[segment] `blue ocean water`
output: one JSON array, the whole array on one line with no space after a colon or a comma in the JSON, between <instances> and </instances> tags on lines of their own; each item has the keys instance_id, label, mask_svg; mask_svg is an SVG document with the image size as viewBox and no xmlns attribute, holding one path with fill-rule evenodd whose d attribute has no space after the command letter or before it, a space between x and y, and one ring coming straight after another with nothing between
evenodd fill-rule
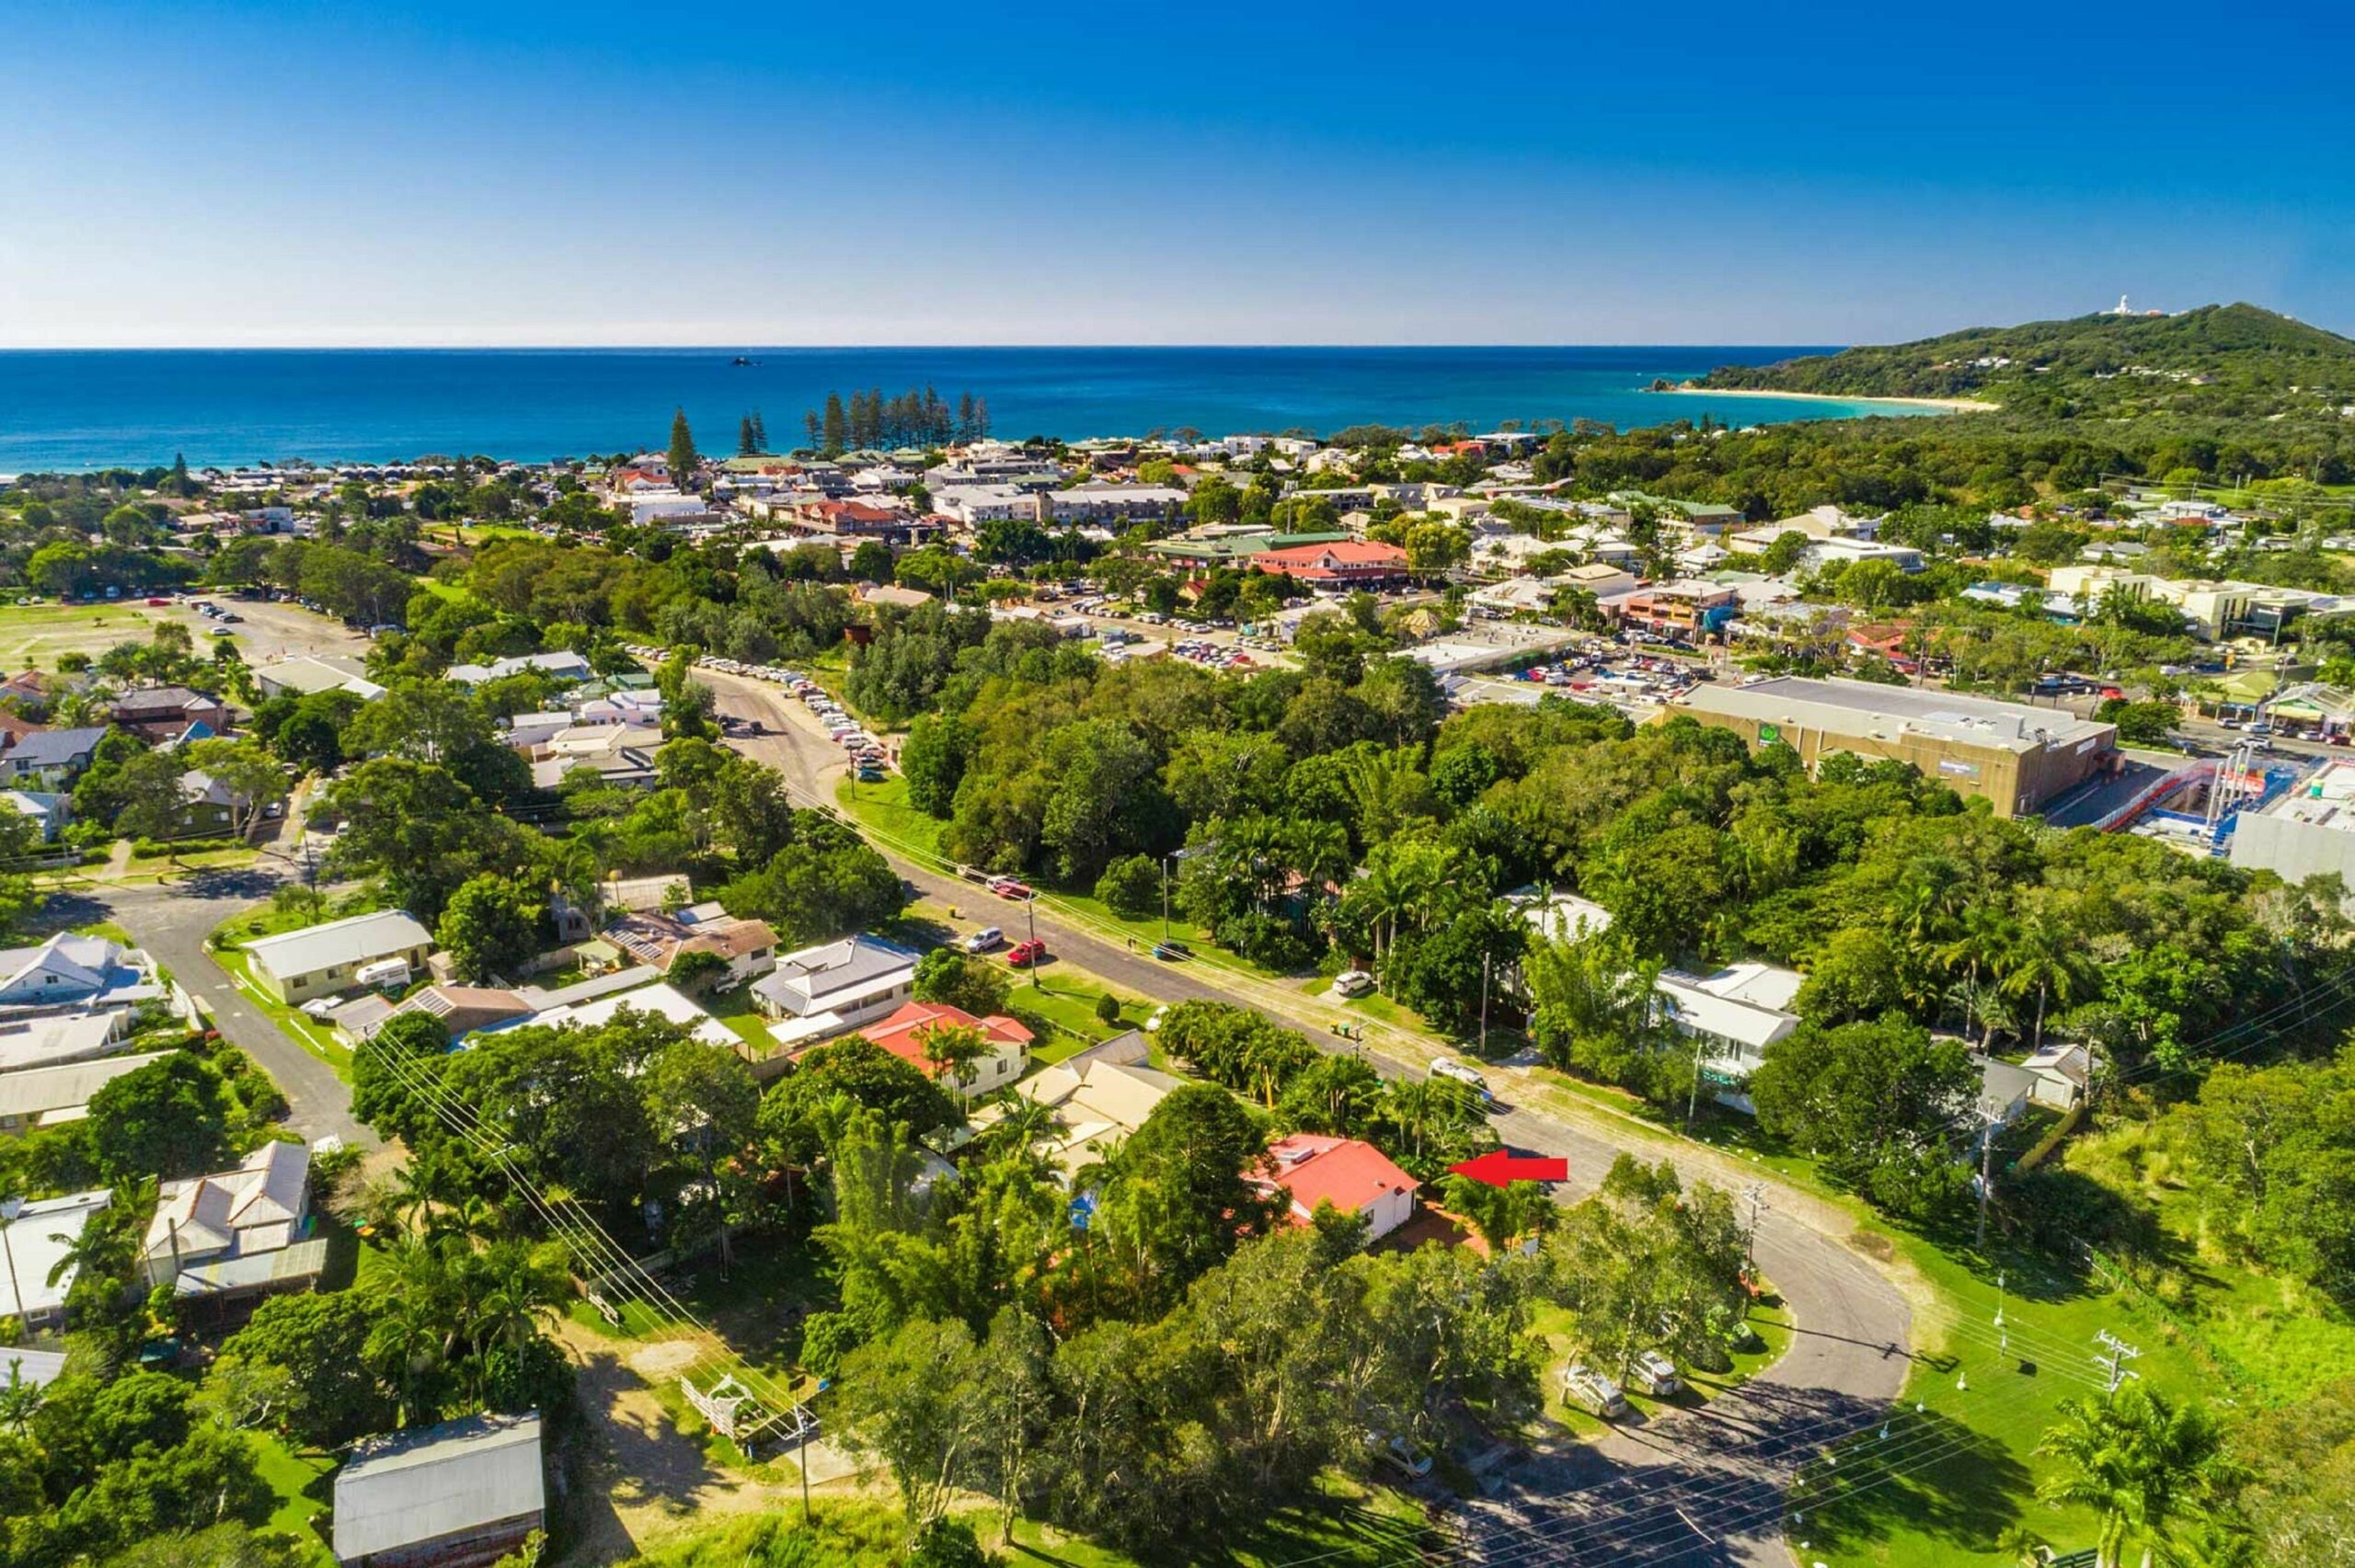
<instances>
[{"instance_id":1,"label":"blue ocean water","mask_svg":"<svg viewBox=\"0 0 2355 1568\"><path fill-rule=\"evenodd\" d=\"M1653 379L1683 380L1730 362L1762 363L1821 348L1683 346L1511 348L1174 348L745 349L742 367L729 349L30 350L0 352L0 473L153 465L182 453L197 466L293 459L387 461L434 453L477 453L529 461L663 445L673 408L684 406L706 451L733 452L741 416L758 408L777 448L803 441L803 416L830 392L880 387L888 396L928 383L952 403L966 390L988 400L994 435L1081 438L1190 427L1210 435L1464 421L1483 429L1509 420L1593 418L1625 428L1709 414L1736 424L1919 409L1900 406L1647 393Z\"/></svg>"}]
</instances>

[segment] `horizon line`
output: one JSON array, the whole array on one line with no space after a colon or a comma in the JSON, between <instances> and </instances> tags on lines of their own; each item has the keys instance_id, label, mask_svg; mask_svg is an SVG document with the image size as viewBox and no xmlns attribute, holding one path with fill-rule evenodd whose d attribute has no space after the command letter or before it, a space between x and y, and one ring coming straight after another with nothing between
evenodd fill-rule
<instances>
[{"instance_id":1,"label":"horizon line","mask_svg":"<svg viewBox=\"0 0 2355 1568\"><path fill-rule=\"evenodd\" d=\"M1492 349L1549 350L1573 349L1847 349L1854 344L1614 340L1581 342L1487 341L1441 342L1155 342L852 343L626 342L606 343L356 342L88 344L0 345L0 354L69 353L468 352L721 352L746 353L1079 351L1369 351L1412 352Z\"/></svg>"}]
</instances>

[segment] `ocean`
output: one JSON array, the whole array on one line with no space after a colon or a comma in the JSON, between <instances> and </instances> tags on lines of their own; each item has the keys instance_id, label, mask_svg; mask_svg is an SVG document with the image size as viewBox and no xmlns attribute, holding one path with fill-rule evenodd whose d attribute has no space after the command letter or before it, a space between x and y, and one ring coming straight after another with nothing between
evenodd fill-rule
<instances>
[{"instance_id":1,"label":"ocean","mask_svg":"<svg viewBox=\"0 0 2355 1568\"><path fill-rule=\"evenodd\" d=\"M1830 349L1781 346L1509 348L1170 348L73 350L0 350L0 474L167 464L178 453L199 467L291 459L385 461L460 452L528 461L662 447L673 409L684 407L705 452L733 452L742 415L759 409L777 450L804 441L803 416L833 392L880 387L888 397L928 383L952 404L966 391L987 400L995 436L1073 439L1191 428L1209 435L1463 421L1480 430L1511 420L1592 418L1625 428L1709 415L1734 425L1924 409L1901 405L1649 394L1652 380L1682 381L1729 362L1757 363Z\"/></svg>"}]
</instances>

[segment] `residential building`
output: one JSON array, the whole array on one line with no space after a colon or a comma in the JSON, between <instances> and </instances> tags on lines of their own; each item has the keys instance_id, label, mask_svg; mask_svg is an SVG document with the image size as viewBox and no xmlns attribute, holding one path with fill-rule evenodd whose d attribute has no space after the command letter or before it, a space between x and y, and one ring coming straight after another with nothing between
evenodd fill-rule
<instances>
[{"instance_id":1,"label":"residential building","mask_svg":"<svg viewBox=\"0 0 2355 1568\"><path fill-rule=\"evenodd\" d=\"M310 1288L326 1265L327 1242L307 1237L309 1148L299 1141L273 1140L261 1145L232 1171L163 1184L143 1245L144 1267L149 1286L171 1285L178 1297L226 1300L275 1291Z\"/></svg>"},{"instance_id":2,"label":"residential building","mask_svg":"<svg viewBox=\"0 0 2355 1568\"><path fill-rule=\"evenodd\" d=\"M1032 1032L1017 1020L1001 1014L980 1019L948 1004L911 1001L880 1022L857 1031L869 1041L936 1078L946 1078L945 1070L925 1058L924 1039L936 1029L952 1026L976 1027L982 1032L989 1052L972 1062L954 1080L953 1086L965 1096L983 1094L1011 1084L1027 1070Z\"/></svg>"},{"instance_id":3,"label":"residential building","mask_svg":"<svg viewBox=\"0 0 2355 1568\"><path fill-rule=\"evenodd\" d=\"M1144 1051L1141 1046L1135 1061L1076 1059L1047 1068L1016 1084L1016 1093L1054 1111L1057 1128L1037 1147L1067 1181L1079 1170L1104 1158L1137 1130L1181 1081L1143 1065ZM987 1108L975 1118L977 1127L997 1119L993 1109Z\"/></svg>"},{"instance_id":4,"label":"residential building","mask_svg":"<svg viewBox=\"0 0 2355 1568\"><path fill-rule=\"evenodd\" d=\"M67 729L41 730L25 736L5 752L0 752L0 781L17 787L41 791L66 791L90 764L98 743L108 734L105 726Z\"/></svg>"},{"instance_id":5,"label":"residential building","mask_svg":"<svg viewBox=\"0 0 2355 1568\"><path fill-rule=\"evenodd\" d=\"M356 981L360 969L391 959L404 959L411 971L422 970L432 945L432 935L408 912L396 910L360 915L246 943L243 947L256 985L280 1002L293 1005L323 997Z\"/></svg>"},{"instance_id":6,"label":"residential building","mask_svg":"<svg viewBox=\"0 0 2355 1568\"><path fill-rule=\"evenodd\" d=\"M1251 564L1269 575L1288 575L1312 589L1328 590L1383 583L1401 579L1407 572L1407 554L1400 546L1366 541L1348 541L1264 551L1250 556Z\"/></svg>"},{"instance_id":7,"label":"residential building","mask_svg":"<svg viewBox=\"0 0 2355 1568\"><path fill-rule=\"evenodd\" d=\"M1351 536L1345 532L1280 532L1264 527L1232 525L1209 525L1166 539L1153 541L1143 546L1146 554L1182 566L1200 567L1239 565L1265 552L1349 542Z\"/></svg>"},{"instance_id":8,"label":"residential building","mask_svg":"<svg viewBox=\"0 0 2355 1568\"><path fill-rule=\"evenodd\" d=\"M283 695L305 695L330 690L348 691L370 702L384 695L386 689L368 679L362 661L339 655L299 656L256 668L253 672L258 691L264 699Z\"/></svg>"},{"instance_id":9,"label":"residential building","mask_svg":"<svg viewBox=\"0 0 2355 1568\"><path fill-rule=\"evenodd\" d=\"M608 922L602 935L632 961L667 973L683 953L713 952L727 963L725 986L741 985L775 968L775 934L764 921L731 917L716 902L705 902L672 914L656 910L625 911Z\"/></svg>"},{"instance_id":10,"label":"residential building","mask_svg":"<svg viewBox=\"0 0 2355 1568\"><path fill-rule=\"evenodd\" d=\"M546 1523L541 1418L534 1413L519 1415L482 1414L364 1440L337 1473L333 1487L333 1550L339 1568L484 1568L512 1552Z\"/></svg>"},{"instance_id":11,"label":"residential building","mask_svg":"<svg viewBox=\"0 0 2355 1568\"><path fill-rule=\"evenodd\" d=\"M535 1011L518 991L507 989L438 982L422 988L396 1004L389 1005L372 1021L359 1022L348 1026L362 1038L372 1037L394 1018L409 1013L422 1013L441 1021L454 1044L475 1032L511 1021L528 1018ZM340 1011L337 1015L339 1025L344 1025Z\"/></svg>"},{"instance_id":12,"label":"residential building","mask_svg":"<svg viewBox=\"0 0 2355 1568\"><path fill-rule=\"evenodd\" d=\"M1744 962L1704 975L1663 969L1654 986L1662 1017L1678 1034L1694 1041L1705 1080L1716 1086L1718 1102L1748 1114L1754 1109L1740 1086L1763 1060L1766 1048L1796 1031L1800 1021L1789 1009L1805 978L1797 972L1761 963Z\"/></svg>"},{"instance_id":13,"label":"residential building","mask_svg":"<svg viewBox=\"0 0 2355 1568\"><path fill-rule=\"evenodd\" d=\"M646 969L629 971L639 978L636 983L621 990L595 990L592 986L568 988L557 995L580 995L580 1000L543 1001L535 1011L483 1026L477 1033L490 1034L523 1027L574 1027L592 1030L611 1023L626 1010L660 1017L681 1026L695 1039L718 1048L743 1052L743 1042L696 1001L670 983L645 980ZM528 1002L535 999L528 988L522 994Z\"/></svg>"},{"instance_id":14,"label":"residential building","mask_svg":"<svg viewBox=\"0 0 2355 1568\"><path fill-rule=\"evenodd\" d=\"M111 1193L100 1189L24 1202L13 1219L0 1219L0 1267L1 1282L0 1308L30 1331L62 1322L66 1298L78 1275L79 1265L72 1253L87 1223L111 1203Z\"/></svg>"},{"instance_id":15,"label":"residential building","mask_svg":"<svg viewBox=\"0 0 2355 1568\"><path fill-rule=\"evenodd\" d=\"M668 906L684 908L692 902L692 883L684 873L668 873L625 878L615 873L596 885L595 895L587 908L573 905L561 890L551 894L550 910L559 943L578 943L593 937L598 923L606 912L659 910Z\"/></svg>"},{"instance_id":16,"label":"residential building","mask_svg":"<svg viewBox=\"0 0 2355 1568\"><path fill-rule=\"evenodd\" d=\"M1179 514L1188 499L1188 492L1177 486L1091 483L1048 493L1046 516L1057 522L1072 523L1104 521L1121 522L1161 520Z\"/></svg>"},{"instance_id":17,"label":"residential building","mask_svg":"<svg viewBox=\"0 0 2355 1568\"><path fill-rule=\"evenodd\" d=\"M2055 710L1961 694L1840 679L1778 677L1744 685L1701 683L1670 704L1670 711L1740 733L1755 746L1790 746L1811 772L1827 753L1845 750L1867 759L1899 759L1962 794L1988 798L1998 817L2022 816L2117 765L2116 727Z\"/></svg>"},{"instance_id":18,"label":"residential building","mask_svg":"<svg viewBox=\"0 0 2355 1568\"><path fill-rule=\"evenodd\" d=\"M184 733L190 725L201 722L219 734L228 727L230 708L218 698L178 686L166 686L126 692L116 700L111 715L112 722L152 744Z\"/></svg>"},{"instance_id":19,"label":"residential building","mask_svg":"<svg viewBox=\"0 0 2355 1568\"><path fill-rule=\"evenodd\" d=\"M63 794L19 790L0 791L0 803L32 823L41 843L53 843L63 827L71 821L71 796Z\"/></svg>"},{"instance_id":20,"label":"residential building","mask_svg":"<svg viewBox=\"0 0 2355 1568\"><path fill-rule=\"evenodd\" d=\"M925 590L893 585L870 585L861 589L857 597L862 604L904 611L914 609L932 601L935 596Z\"/></svg>"},{"instance_id":21,"label":"residential building","mask_svg":"<svg viewBox=\"0 0 2355 1568\"><path fill-rule=\"evenodd\" d=\"M69 932L56 933L34 947L0 950L0 1015L65 1011L88 1012L127 1009L144 1001L162 1000L166 994L149 956L140 950L126 948L105 937Z\"/></svg>"},{"instance_id":22,"label":"residential building","mask_svg":"<svg viewBox=\"0 0 2355 1568\"><path fill-rule=\"evenodd\" d=\"M907 949L862 934L779 956L773 971L752 985L750 995L758 1012L774 1021L769 1030L781 1045L795 1047L837 1036L890 1013L912 999L917 956Z\"/></svg>"},{"instance_id":23,"label":"residential building","mask_svg":"<svg viewBox=\"0 0 2355 1568\"><path fill-rule=\"evenodd\" d=\"M1361 1140L1298 1132L1277 1139L1269 1146L1262 1167L1245 1175L1247 1182L1266 1192L1281 1192L1286 1201L1286 1217L1292 1225L1308 1225L1318 1205L1328 1202L1343 1213L1361 1215L1367 1222L1367 1240L1376 1242L1407 1222L1414 1213L1418 1182L1372 1145Z\"/></svg>"},{"instance_id":24,"label":"residential building","mask_svg":"<svg viewBox=\"0 0 2355 1568\"><path fill-rule=\"evenodd\" d=\"M1507 895L1507 903L1521 910L1534 933L1548 940L1576 943L1605 933L1614 921L1611 912L1602 905L1568 890L1545 890L1533 885Z\"/></svg>"},{"instance_id":25,"label":"residential building","mask_svg":"<svg viewBox=\"0 0 2355 1568\"><path fill-rule=\"evenodd\" d=\"M2092 1058L2087 1047L2075 1042L2055 1042L2039 1047L2021 1064L2037 1081L2029 1093L2032 1103L2065 1112L2078 1104L2091 1089Z\"/></svg>"},{"instance_id":26,"label":"residential building","mask_svg":"<svg viewBox=\"0 0 2355 1568\"><path fill-rule=\"evenodd\" d=\"M173 1054L167 1051L113 1056L0 1073L0 1137L16 1137L86 1117L90 1098L112 1081Z\"/></svg>"},{"instance_id":27,"label":"residential building","mask_svg":"<svg viewBox=\"0 0 2355 1568\"><path fill-rule=\"evenodd\" d=\"M1040 519L1043 498L1039 493L1005 484L968 484L932 492L934 512L969 529L991 521L1036 521Z\"/></svg>"},{"instance_id":28,"label":"residential building","mask_svg":"<svg viewBox=\"0 0 2355 1568\"><path fill-rule=\"evenodd\" d=\"M132 1014L127 1009L103 1011L38 1013L0 1017L0 1074L98 1059L129 1048Z\"/></svg>"}]
</instances>

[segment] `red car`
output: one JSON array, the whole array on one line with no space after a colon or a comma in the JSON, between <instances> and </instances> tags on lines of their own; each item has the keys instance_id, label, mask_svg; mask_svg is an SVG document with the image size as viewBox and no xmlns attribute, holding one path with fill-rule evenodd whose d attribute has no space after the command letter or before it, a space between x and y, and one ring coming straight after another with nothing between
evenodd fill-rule
<instances>
[{"instance_id":1,"label":"red car","mask_svg":"<svg viewBox=\"0 0 2355 1568\"><path fill-rule=\"evenodd\" d=\"M1008 951L1006 961L1013 967L1027 967L1044 958L1047 955L1044 943L1037 940L1028 940L1016 944Z\"/></svg>"},{"instance_id":2,"label":"red car","mask_svg":"<svg viewBox=\"0 0 2355 1568\"><path fill-rule=\"evenodd\" d=\"M1017 900L1026 900L1035 896L1032 888L1027 885L1011 878L999 878L987 884L989 891L1002 898Z\"/></svg>"}]
</instances>

